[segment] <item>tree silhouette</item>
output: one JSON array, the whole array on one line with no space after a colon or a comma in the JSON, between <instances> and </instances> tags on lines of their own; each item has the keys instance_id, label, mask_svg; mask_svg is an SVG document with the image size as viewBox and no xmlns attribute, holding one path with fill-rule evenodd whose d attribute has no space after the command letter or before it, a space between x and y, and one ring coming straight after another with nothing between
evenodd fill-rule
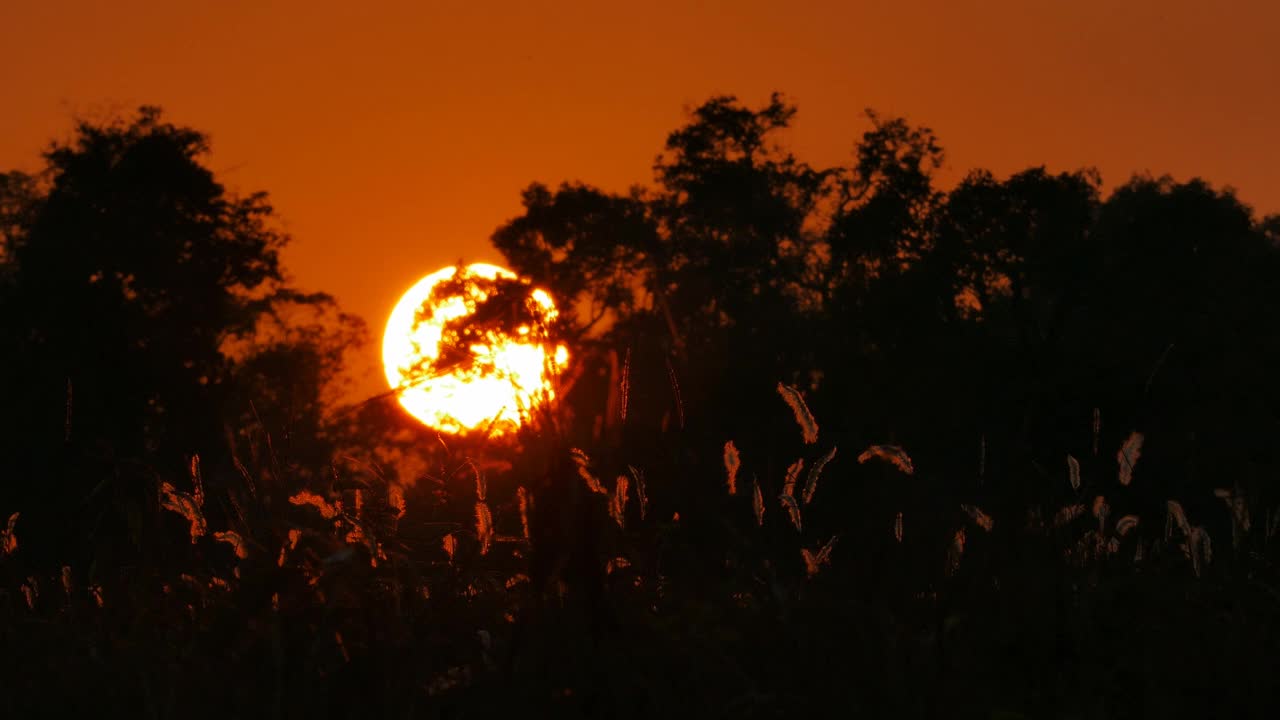
<instances>
[{"instance_id":1,"label":"tree silhouette","mask_svg":"<svg viewBox=\"0 0 1280 720\"><path fill-rule=\"evenodd\" d=\"M164 122L158 109L144 106L134 118L101 124L79 123L73 140L45 151L46 169L34 178L10 173L0 186L4 228L4 283L0 291L0 347L10 363L2 381L9 407L0 432L6 475L2 493L5 506L27 507L28 527L56 528L91 500L97 509L108 496L139 512L160 477L181 477L197 454L214 483L232 463L228 442L253 419L254 427L273 419L311 439L317 436L322 388L340 366L333 362L356 336L322 329L325 323L354 328L325 294L302 294L288 285L278 254L289 238L272 228L272 209L263 193L240 198L227 193L201 161L209 146L203 133ZM136 543L138 527L126 532Z\"/></svg>"}]
</instances>

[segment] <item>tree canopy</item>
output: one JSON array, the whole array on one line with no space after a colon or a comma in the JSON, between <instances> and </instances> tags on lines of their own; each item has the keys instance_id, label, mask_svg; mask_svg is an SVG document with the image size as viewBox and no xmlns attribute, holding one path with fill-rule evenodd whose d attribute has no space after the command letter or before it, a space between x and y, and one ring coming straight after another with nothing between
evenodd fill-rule
<instances>
[{"instance_id":1,"label":"tree canopy","mask_svg":"<svg viewBox=\"0 0 1280 720\"><path fill-rule=\"evenodd\" d=\"M4 414L0 437L7 476L0 491L9 505L28 507L34 526L41 504L48 513L76 510L91 497L113 496L125 503L141 503L154 478L185 473L193 457L200 457L212 478L233 465L236 438L260 428L287 437L320 438L326 386L338 376L343 350L359 338L359 323L340 314L329 295L302 293L290 285L278 255L289 239L274 225L272 208L263 192L241 197L228 192L203 163L210 145L204 133L165 122L158 108L144 107L131 119L78 124L70 142L53 144L44 154L45 168L34 177L11 172L0 177L3 264L0 279L0 351L8 360L2 390L12 411ZM315 448L299 452L299 460L323 461L324 453ZM118 478L104 487L103 476Z\"/></svg>"},{"instance_id":2,"label":"tree canopy","mask_svg":"<svg viewBox=\"0 0 1280 720\"><path fill-rule=\"evenodd\" d=\"M815 168L790 154L781 138L797 109L776 94L757 109L729 97L714 97L692 111L687 124L671 133L654 167L654 186L614 195L581 183L526 189L523 213L498 229L492 239L514 268L585 306L580 331L594 325L599 372L618 382L622 355L638 360L628 368L635 404L656 403L654 422L683 423L708 447L745 432L769 448L772 432L760 416L776 381L795 383L831 418L837 436L857 442L909 441L940 474L975 474L979 446L1000 446L1011 465L993 470L1018 487L1025 472L1044 473L1067 453L1086 454L1094 408L1105 420L1102 433L1113 445L1132 431L1161 427L1171 434L1151 441L1152 471L1205 478L1207 457L1234 467L1245 458L1273 463L1268 439L1280 428L1279 386L1263 359L1280 357L1273 332L1280 314L1273 288L1280 285L1280 256L1272 218L1258 218L1231 193L1201 181L1137 176L1104 194L1100 176L1092 169L1055 173L1034 167L1002 179L978 169L944 191L933 177L945 155L932 130L868 111L869 124L843 167ZM608 384L579 388L587 418L604 411ZM628 433L644 433L645 422L634 421Z\"/></svg>"}]
</instances>

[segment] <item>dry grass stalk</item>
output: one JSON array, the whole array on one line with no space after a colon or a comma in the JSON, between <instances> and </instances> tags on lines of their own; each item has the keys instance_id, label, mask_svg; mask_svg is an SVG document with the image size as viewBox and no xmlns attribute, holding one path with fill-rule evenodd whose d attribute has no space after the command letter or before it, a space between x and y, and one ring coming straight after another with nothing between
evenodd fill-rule
<instances>
[{"instance_id":1,"label":"dry grass stalk","mask_svg":"<svg viewBox=\"0 0 1280 720\"><path fill-rule=\"evenodd\" d=\"M477 536L480 543L480 554L484 555L489 552L493 538L493 529L491 512L486 502L476 502L475 509Z\"/></svg>"},{"instance_id":2,"label":"dry grass stalk","mask_svg":"<svg viewBox=\"0 0 1280 720\"><path fill-rule=\"evenodd\" d=\"M213 534L216 541L225 543L231 546L237 558L245 560L248 556L248 550L247 545L242 537L237 533L233 531L218 531Z\"/></svg>"},{"instance_id":3,"label":"dry grass stalk","mask_svg":"<svg viewBox=\"0 0 1280 720\"><path fill-rule=\"evenodd\" d=\"M1069 481L1073 490L1078 491L1081 485L1080 470L1079 462L1072 456L1067 454L1067 462L1069 474Z\"/></svg>"},{"instance_id":4,"label":"dry grass stalk","mask_svg":"<svg viewBox=\"0 0 1280 720\"><path fill-rule=\"evenodd\" d=\"M784 509L787 511L789 519L797 531L802 531L802 521L800 508L795 499L792 495L783 493L779 498Z\"/></svg>"},{"instance_id":5,"label":"dry grass stalk","mask_svg":"<svg viewBox=\"0 0 1280 720\"><path fill-rule=\"evenodd\" d=\"M15 529L16 523L20 516L20 512L14 512L9 516L5 530L0 533L0 553L7 555L12 555L17 551L19 544Z\"/></svg>"},{"instance_id":6,"label":"dry grass stalk","mask_svg":"<svg viewBox=\"0 0 1280 720\"><path fill-rule=\"evenodd\" d=\"M818 459L810 469L803 492L802 502L806 505L810 503L816 491L817 484L821 474L825 467L834 457L838 448L833 446L830 451Z\"/></svg>"},{"instance_id":7,"label":"dry grass stalk","mask_svg":"<svg viewBox=\"0 0 1280 720\"><path fill-rule=\"evenodd\" d=\"M612 517L619 528L625 527L625 507L627 502L627 498L629 482L627 477L623 475L619 475L616 479L615 484L615 490L610 497L609 510Z\"/></svg>"},{"instance_id":8,"label":"dry grass stalk","mask_svg":"<svg viewBox=\"0 0 1280 720\"><path fill-rule=\"evenodd\" d=\"M815 552L805 548L801 549L802 558L805 564L806 572L806 576L811 578L817 574L823 565L829 564L833 548L838 538L838 535L832 537L826 544Z\"/></svg>"},{"instance_id":9,"label":"dry grass stalk","mask_svg":"<svg viewBox=\"0 0 1280 720\"><path fill-rule=\"evenodd\" d=\"M173 486L166 482L161 483L161 506L182 516L188 521L190 538L193 545L199 537L207 534L207 525L199 504L193 496L176 490Z\"/></svg>"},{"instance_id":10,"label":"dry grass stalk","mask_svg":"<svg viewBox=\"0 0 1280 720\"><path fill-rule=\"evenodd\" d=\"M277 565L283 567L288 553L297 547L298 542L301 536L301 531L297 529L290 529L287 534L287 537L281 548L278 558Z\"/></svg>"},{"instance_id":11,"label":"dry grass stalk","mask_svg":"<svg viewBox=\"0 0 1280 720\"><path fill-rule=\"evenodd\" d=\"M643 521L646 516L648 504L648 500L643 472L632 465L628 465L628 470L636 484L637 499L639 504L640 519Z\"/></svg>"},{"instance_id":12,"label":"dry grass stalk","mask_svg":"<svg viewBox=\"0 0 1280 720\"><path fill-rule=\"evenodd\" d=\"M1232 519L1232 530L1233 548L1238 548L1241 540L1251 529L1251 519L1246 499L1238 487L1231 490L1220 488L1214 490L1214 495L1224 501Z\"/></svg>"},{"instance_id":13,"label":"dry grass stalk","mask_svg":"<svg viewBox=\"0 0 1280 720\"><path fill-rule=\"evenodd\" d=\"M1166 504L1167 512L1165 538L1168 542L1172 537L1172 530L1176 525L1185 537L1191 535L1191 527L1187 519L1184 511L1180 503L1174 500L1167 500Z\"/></svg>"},{"instance_id":14,"label":"dry grass stalk","mask_svg":"<svg viewBox=\"0 0 1280 720\"><path fill-rule=\"evenodd\" d=\"M487 481L484 475L470 458L464 459L464 464L472 470L474 477L477 501L482 502L487 502Z\"/></svg>"},{"instance_id":15,"label":"dry grass stalk","mask_svg":"<svg viewBox=\"0 0 1280 720\"><path fill-rule=\"evenodd\" d=\"M1061 527L1068 524L1073 521L1085 512L1085 506L1082 504L1073 504L1061 508L1055 515L1052 522L1054 527Z\"/></svg>"},{"instance_id":16,"label":"dry grass stalk","mask_svg":"<svg viewBox=\"0 0 1280 720\"><path fill-rule=\"evenodd\" d=\"M787 468L782 494L789 496L794 497L795 493L795 489L800 473L803 469L804 463L803 459L798 459Z\"/></svg>"},{"instance_id":17,"label":"dry grass stalk","mask_svg":"<svg viewBox=\"0 0 1280 720\"><path fill-rule=\"evenodd\" d=\"M811 444L817 442L818 432L818 424L807 406L800 391L794 387L778 383L777 391L791 409L802 432L805 444Z\"/></svg>"},{"instance_id":18,"label":"dry grass stalk","mask_svg":"<svg viewBox=\"0 0 1280 720\"><path fill-rule=\"evenodd\" d=\"M993 519L981 509L975 506L966 504L961 504L961 508L973 521L979 527L988 532L992 531L993 525Z\"/></svg>"},{"instance_id":19,"label":"dry grass stalk","mask_svg":"<svg viewBox=\"0 0 1280 720\"><path fill-rule=\"evenodd\" d=\"M403 487L397 484L388 484L388 503L389 507L395 510L397 519L403 518L406 512L406 501Z\"/></svg>"},{"instance_id":20,"label":"dry grass stalk","mask_svg":"<svg viewBox=\"0 0 1280 720\"><path fill-rule=\"evenodd\" d=\"M517 488L517 498L522 530L522 535L527 541L530 537L529 522L529 510L531 502L531 497L529 492L525 487L521 486Z\"/></svg>"},{"instance_id":21,"label":"dry grass stalk","mask_svg":"<svg viewBox=\"0 0 1280 720\"><path fill-rule=\"evenodd\" d=\"M1119 467L1119 480L1121 484L1126 486L1130 484L1134 466L1141 456L1141 451L1145 435L1139 432L1132 432L1125 441L1121 448L1117 452L1117 460Z\"/></svg>"},{"instance_id":22,"label":"dry grass stalk","mask_svg":"<svg viewBox=\"0 0 1280 720\"><path fill-rule=\"evenodd\" d=\"M683 404L679 385L675 369L671 362L670 357L666 357L666 365L669 376L669 380L673 393L674 401L677 412L679 426L682 430L685 425L685 420Z\"/></svg>"},{"instance_id":23,"label":"dry grass stalk","mask_svg":"<svg viewBox=\"0 0 1280 720\"><path fill-rule=\"evenodd\" d=\"M340 632L335 630L334 633L335 642L342 656L345 664L350 662L350 657Z\"/></svg>"},{"instance_id":24,"label":"dry grass stalk","mask_svg":"<svg viewBox=\"0 0 1280 720\"><path fill-rule=\"evenodd\" d=\"M948 549L947 566L947 574L952 575L958 570L967 540L965 529L961 527L955 533Z\"/></svg>"},{"instance_id":25,"label":"dry grass stalk","mask_svg":"<svg viewBox=\"0 0 1280 720\"><path fill-rule=\"evenodd\" d=\"M1117 533L1122 537L1138 525L1140 521L1140 517L1133 515L1125 515L1118 520L1116 526Z\"/></svg>"},{"instance_id":26,"label":"dry grass stalk","mask_svg":"<svg viewBox=\"0 0 1280 720\"><path fill-rule=\"evenodd\" d=\"M1110 513L1110 506L1106 502L1104 496L1096 496L1093 502L1092 509L1092 513L1099 523L1099 533L1104 532L1106 520Z\"/></svg>"},{"instance_id":27,"label":"dry grass stalk","mask_svg":"<svg viewBox=\"0 0 1280 720\"><path fill-rule=\"evenodd\" d=\"M904 532L903 521L903 512L896 512L893 527L893 532L895 540L900 543L903 541Z\"/></svg>"},{"instance_id":28,"label":"dry grass stalk","mask_svg":"<svg viewBox=\"0 0 1280 720\"><path fill-rule=\"evenodd\" d=\"M625 353L620 382L620 419L624 424L626 420L628 411L630 385L631 359L631 350L629 347Z\"/></svg>"},{"instance_id":29,"label":"dry grass stalk","mask_svg":"<svg viewBox=\"0 0 1280 720\"><path fill-rule=\"evenodd\" d=\"M326 519L333 519L337 517L341 509L340 503L336 502L331 504L322 497L308 490L303 490L289 498L291 504L299 506L310 506L315 508Z\"/></svg>"},{"instance_id":30,"label":"dry grass stalk","mask_svg":"<svg viewBox=\"0 0 1280 720\"><path fill-rule=\"evenodd\" d=\"M193 454L190 461L190 471L193 487L192 497L195 503L198 508L203 508L205 498L201 472L200 467L200 459L198 454Z\"/></svg>"},{"instance_id":31,"label":"dry grass stalk","mask_svg":"<svg viewBox=\"0 0 1280 720\"><path fill-rule=\"evenodd\" d=\"M593 493L606 494L609 492L603 486L598 478L589 470L590 460L586 453L580 449L573 447L570 451L572 457L577 467L578 473Z\"/></svg>"},{"instance_id":32,"label":"dry grass stalk","mask_svg":"<svg viewBox=\"0 0 1280 720\"><path fill-rule=\"evenodd\" d=\"M883 459L891 463L906 475L914 475L914 468L910 458L902 448L894 445L873 445L858 456L858 463L864 463L873 458Z\"/></svg>"},{"instance_id":33,"label":"dry grass stalk","mask_svg":"<svg viewBox=\"0 0 1280 720\"><path fill-rule=\"evenodd\" d=\"M740 457L737 449L732 440L725 443L723 451L723 459L727 474L728 495L736 495L736 485L737 475L741 465Z\"/></svg>"},{"instance_id":34,"label":"dry grass stalk","mask_svg":"<svg viewBox=\"0 0 1280 720\"><path fill-rule=\"evenodd\" d=\"M1200 577L1204 569L1212 561L1212 544L1208 533L1200 525L1190 528L1186 542L1183 546L1184 552L1192 562L1193 570L1196 576Z\"/></svg>"}]
</instances>

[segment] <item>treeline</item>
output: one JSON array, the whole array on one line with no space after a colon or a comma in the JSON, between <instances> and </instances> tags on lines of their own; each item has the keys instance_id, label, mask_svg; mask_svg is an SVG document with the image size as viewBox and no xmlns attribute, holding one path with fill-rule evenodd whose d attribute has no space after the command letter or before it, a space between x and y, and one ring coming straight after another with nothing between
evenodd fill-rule
<instances>
[{"instance_id":1,"label":"treeline","mask_svg":"<svg viewBox=\"0 0 1280 720\"><path fill-rule=\"evenodd\" d=\"M340 408L343 357L364 342L364 329L324 295L298 291L279 262L283 236L265 196L228 193L204 164L208 138L147 108L131 119L78 125L72 141L50 146L42 173L0 176L0 491L0 673L20 689L0 699L13 712L95 708L104 696L153 714L367 715L541 713L562 716L738 715L768 717L842 710L915 715L1010 716L1256 713L1275 704L1266 680L1278 643L1277 497L1280 217L1258 218L1231 193L1202 182L1136 177L1106 193L1096 172L971 173L949 191L936 185L944 151L931 130L873 114L844 167L812 168L782 144L796 110L777 95L755 110L730 97L710 99L667 139L650 185L614 195L581 183L527 188L522 211L491 238L513 269L550 290L564 309L557 332L572 349L573 367L555 386L560 398L509 444L437 436L408 419L389 396Z\"/></svg>"},{"instance_id":2,"label":"treeline","mask_svg":"<svg viewBox=\"0 0 1280 720\"><path fill-rule=\"evenodd\" d=\"M492 240L517 271L578 302L579 332L599 349L596 377L612 381L578 384L582 407L604 409L629 365L632 414L616 441L637 442L651 429L684 424L685 438L700 437L704 462L715 463L718 444L734 438L746 453L769 459L769 482L777 484L789 458L779 455L776 381L802 389L829 437L844 448L889 442L909 449L931 493L979 492L1009 511L1052 502L1067 484L1069 454L1086 464L1086 476L1115 478L1117 448L1135 431L1147 437L1133 484L1157 503L1178 496L1206 515L1221 505L1211 492L1223 486L1275 508L1280 389L1274 370L1280 343L1280 216L1258 217L1234 195L1202 181L1136 176L1107 193L1093 169L1056 173L1034 167L1003 179L976 169L947 191L933 178L945 156L931 130L874 114L845 166L815 169L786 150L782 134L797 110L776 96L755 110L729 97L711 99L667 139L652 186L614 195L581 183L528 187L523 214L497 229ZM1215 514L1216 530L1230 527L1225 513Z\"/></svg>"}]
</instances>

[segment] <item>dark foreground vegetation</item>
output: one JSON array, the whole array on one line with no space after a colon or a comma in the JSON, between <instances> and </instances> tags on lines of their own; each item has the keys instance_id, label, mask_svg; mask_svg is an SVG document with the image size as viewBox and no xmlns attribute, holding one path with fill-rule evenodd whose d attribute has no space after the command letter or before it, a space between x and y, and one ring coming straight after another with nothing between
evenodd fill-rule
<instances>
[{"instance_id":1,"label":"dark foreground vegetation","mask_svg":"<svg viewBox=\"0 0 1280 720\"><path fill-rule=\"evenodd\" d=\"M977 170L945 193L932 182L944 155L930 130L872 114L847 167L811 168L778 144L795 110L776 97L759 109L713 98L668 138L651 187L616 196L583 184L528 188L523 211L492 236L511 267L552 292L566 309L555 332L575 353L555 401L501 441L437 436L410 421L389 397L340 408L342 359L365 342L364 329L326 297L293 289L277 257L284 242L265 197L229 195L202 164L207 138L146 109L127 121L80 124L72 142L51 146L41 175L0 174L0 711L4 716L287 717L1065 717L1272 717L1280 706L1274 679L1280 641L1280 462L1280 217L1259 218L1225 189L1139 176L1105 194L1096 173L1030 169L1003 179Z\"/></svg>"}]
</instances>

